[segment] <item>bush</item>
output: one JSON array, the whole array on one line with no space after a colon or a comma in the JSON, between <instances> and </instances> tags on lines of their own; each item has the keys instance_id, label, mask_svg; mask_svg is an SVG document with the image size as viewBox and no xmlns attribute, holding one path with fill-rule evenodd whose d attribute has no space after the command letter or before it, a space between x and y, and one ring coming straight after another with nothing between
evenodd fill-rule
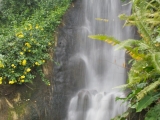
<instances>
[{"instance_id":1,"label":"bush","mask_svg":"<svg viewBox=\"0 0 160 120\"><path fill-rule=\"evenodd\" d=\"M60 23L62 16L70 5L71 0L62 0L61 2L56 0L44 0L46 1L38 0L3 0L2 3L1 14L0 25L2 26L0 29L0 84L20 84L24 83L29 82L31 83L35 76L34 73L38 72L41 76L43 81L48 85L50 85L49 81L45 79L44 75L42 71L42 66L46 61L46 60L50 59L49 54L49 50L53 50L54 38L53 36L56 28Z\"/></svg>"}]
</instances>

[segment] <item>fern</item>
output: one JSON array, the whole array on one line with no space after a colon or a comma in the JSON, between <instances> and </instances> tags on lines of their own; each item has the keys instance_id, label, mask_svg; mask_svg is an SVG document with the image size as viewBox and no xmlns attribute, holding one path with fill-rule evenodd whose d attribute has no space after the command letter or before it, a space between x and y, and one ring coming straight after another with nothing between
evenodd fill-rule
<instances>
[{"instance_id":1,"label":"fern","mask_svg":"<svg viewBox=\"0 0 160 120\"><path fill-rule=\"evenodd\" d=\"M108 43L112 45L116 45L120 43L121 42L113 37L108 36L104 35L91 35L87 37L90 37L88 38L100 40Z\"/></svg>"},{"instance_id":2,"label":"fern","mask_svg":"<svg viewBox=\"0 0 160 120\"><path fill-rule=\"evenodd\" d=\"M158 86L160 85L160 79L158 79L158 80L152 83L146 87L141 91L136 95L138 96L136 96L138 101L142 99L147 93L153 90Z\"/></svg>"},{"instance_id":3,"label":"fern","mask_svg":"<svg viewBox=\"0 0 160 120\"><path fill-rule=\"evenodd\" d=\"M127 116L128 118L129 112L127 112L129 111L123 113L123 114L116 117L110 120L126 120Z\"/></svg>"},{"instance_id":4,"label":"fern","mask_svg":"<svg viewBox=\"0 0 160 120\"><path fill-rule=\"evenodd\" d=\"M160 72L160 52L157 52L151 55L151 61L155 69L159 74Z\"/></svg>"},{"instance_id":5,"label":"fern","mask_svg":"<svg viewBox=\"0 0 160 120\"><path fill-rule=\"evenodd\" d=\"M106 22L108 22L108 19L96 18L96 20Z\"/></svg>"},{"instance_id":6,"label":"fern","mask_svg":"<svg viewBox=\"0 0 160 120\"><path fill-rule=\"evenodd\" d=\"M158 100L158 99L160 95L160 94L157 94L153 95L148 95L144 96L144 97L141 101L140 99L140 103L139 101L136 107L136 112L140 112L144 109L151 105L151 104L157 100Z\"/></svg>"},{"instance_id":7,"label":"fern","mask_svg":"<svg viewBox=\"0 0 160 120\"><path fill-rule=\"evenodd\" d=\"M146 116L145 119L146 120L159 120L160 116L160 111L159 113L160 109L160 104L158 104L156 105L149 110L145 116Z\"/></svg>"},{"instance_id":8,"label":"fern","mask_svg":"<svg viewBox=\"0 0 160 120\"><path fill-rule=\"evenodd\" d=\"M121 42L113 37L111 37L103 35L91 35L87 37L94 39L101 40L108 43L112 45L118 45L119 47L118 46L119 50L121 48L126 49L127 53L133 58L137 60L142 60L144 58L144 54L139 54L138 51L139 50L133 49L134 45L138 44L139 42L140 41L132 40L127 40L123 42ZM145 48L147 46L146 44Z\"/></svg>"},{"instance_id":9,"label":"fern","mask_svg":"<svg viewBox=\"0 0 160 120\"><path fill-rule=\"evenodd\" d=\"M119 44L117 47L117 49L121 49L125 47L138 47L140 51L141 50L144 50L142 51L150 49L150 46L144 43L143 42L143 41L132 39L127 39L129 40L125 40L120 43Z\"/></svg>"}]
</instances>

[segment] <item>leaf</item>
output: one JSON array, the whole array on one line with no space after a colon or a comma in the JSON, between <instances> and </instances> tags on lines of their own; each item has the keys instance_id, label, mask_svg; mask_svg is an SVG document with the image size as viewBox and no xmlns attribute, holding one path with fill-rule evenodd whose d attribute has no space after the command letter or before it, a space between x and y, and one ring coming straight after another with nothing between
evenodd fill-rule
<instances>
[{"instance_id":1,"label":"leaf","mask_svg":"<svg viewBox=\"0 0 160 120\"><path fill-rule=\"evenodd\" d=\"M157 87L159 84L160 86L160 79L158 79L158 80L152 83L146 87L137 94L137 97L138 101L142 99L144 97L145 97L146 94Z\"/></svg>"},{"instance_id":2,"label":"leaf","mask_svg":"<svg viewBox=\"0 0 160 120\"><path fill-rule=\"evenodd\" d=\"M133 59L138 60L144 60L142 59L146 56L143 54L139 54L138 51L130 47L124 47L127 51L127 52Z\"/></svg>"},{"instance_id":3,"label":"leaf","mask_svg":"<svg viewBox=\"0 0 160 120\"><path fill-rule=\"evenodd\" d=\"M103 41L107 39L107 36L105 35L89 35L91 36L87 36L92 39L102 40Z\"/></svg>"},{"instance_id":4,"label":"leaf","mask_svg":"<svg viewBox=\"0 0 160 120\"><path fill-rule=\"evenodd\" d=\"M108 19L96 18L96 20L107 22L108 22Z\"/></svg>"},{"instance_id":5,"label":"leaf","mask_svg":"<svg viewBox=\"0 0 160 120\"><path fill-rule=\"evenodd\" d=\"M127 47L132 47L136 46L141 43L141 41L132 39L130 39L122 41L118 46L117 49L121 49Z\"/></svg>"},{"instance_id":6,"label":"leaf","mask_svg":"<svg viewBox=\"0 0 160 120\"><path fill-rule=\"evenodd\" d=\"M120 43L121 42L113 37L108 36L104 35L91 35L87 37L90 37L88 38L94 39L101 40L108 43L112 45L116 45Z\"/></svg>"},{"instance_id":7,"label":"leaf","mask_svg":"<svg viewBox=\"0 0 160 120\"><path fill-rule=\"evenodd\" d=\"M159 43L160 43L160 36L158 36L155 41Z\"/></svg>"},{"instance_id":8,"label":"leaf","mask_svg":"<svg viewBox=\"0 0 160 120\"><path fill-rule=\"evenodd\" d=\"M127 116L128 118L129 112L127 111L125 112L121 115L119 115L111 119L112 120L126 120Z\"/></svg>"},{"instance_id":9,"label":"leaf","mask_svg":"<svg viewBox=\"0 0 160 120\"><path fill-rule=\"evenodd\" d=\"M136 107L136 112L140 112L144 109L146 108L155 101L159 98L160 94L154 96L148 95L147 95L140 101L138 103Z\"/></svg>"},{"instance_id":10,"label":"leaf","mask_svg":"<svg viewBox=\"0 0 160 120\"><path fill-rule=\"evenodd\" d=\"M156 52L158 53L151 54L151 61L153 65L153 66L158 73L160 73L160 52Z\"/></svg>"},{"instance_id":11,"label":"leaf","mask_svg":"<svg viewBox=\"0 0 160 120\"><path fill-rule=\"evenodd\" d=\"M124 89L128 87L128 84L122 84L124 85L117 86L112 89L122 89L123 88Z\"/></svg>"},{"instance_id":12,"label":"leaf","mask_svg":"<svg viewBox=\"0 0 160 120\"><path fill-rule=\"evenodd\" d=\"M5 55L0 54L0 60L2 60L4 56Z\"/></svg>"}]
</instances>

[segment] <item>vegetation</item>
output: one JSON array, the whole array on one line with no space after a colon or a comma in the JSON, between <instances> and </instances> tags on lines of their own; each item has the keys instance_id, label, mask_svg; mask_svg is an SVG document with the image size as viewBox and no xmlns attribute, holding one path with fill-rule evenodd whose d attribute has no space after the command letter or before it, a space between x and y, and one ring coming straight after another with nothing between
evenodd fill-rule
<instances>
[{"instance_id":1,"label":"vegetation","mask_svg":"<svg viewBox=\"0 0 160 120\"><path fill-rule=\"evenodd\" d=\"M0 84L20 84L29 82L31 83L35 76L37 72L41 75L43 81L48 85L50 85L49 81L45 79L42 69L42 65L46 62L49 58L50 60L49 51L53 49L54 40L53 36L57 26L60 24L62 16L70 5L71 0L2 0L0 7L0 24L1 28L0 29Z\"/></svg>"},{"instance_id":2,"label":"vegetation","mask_svg":"<svg viewBox=\"0 0 160 120\"><path fill-rule=\"evenodd\" d=\"M128 80L127 84L119 87L124 88L126 88L130 90L130 92L126 98L116 98L122 100L125 102L129 102L129 106L128 104L129 109L123 114L114 118L113 120L118 120L133 119L129 117L132 113L144 113L144 119L147 120L159 120L160 118L159 109L160 111L160 15L160 2L157 0L132 0L133 5L132 8L132 15L128 16L127 16L123 14L119 16L121 19L126 21L124 25L133 25L137 27L138 28L138 32L141 38L140 40L128 39L130 40L120 41L115 39L115 38L103 35L95 35L89 36L90 38L104 41L113 45L117 45L118 49L125 49L126 51L132 58L130 61L131 66L130 70L128 74Z\"/></svg>"}]
</instances>

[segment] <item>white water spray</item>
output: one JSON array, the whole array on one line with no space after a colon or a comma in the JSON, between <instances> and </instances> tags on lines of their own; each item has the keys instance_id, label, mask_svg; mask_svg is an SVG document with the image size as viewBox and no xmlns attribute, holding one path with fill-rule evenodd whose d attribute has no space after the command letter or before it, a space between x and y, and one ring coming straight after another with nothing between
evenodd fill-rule
<instances>
[{"instance_id":1,"label":"white water spray","mask_svg":"<svg viewBox=\"0 0 160 120\"><path fill-rule=\"evenodd\" d=\"M70 63L76 63L83 64L84 68L80 71L85 71L84 75L79 77L85 81L85 85L82 90L81 90L71 99L66 120L109 120L115 116L122 113L127 109L125 104L121 105L121 102L116 102L115 100L116 96L123 97L126 95L122 92L112 90L113 87L120 85L125 83L126 79L126 69L124 68L125 60L125 55L124 51L114 51L114 47L111 46L101 41L92 40L88 38L88 35L103 34L109 35L114 37L120 40L124 40L129 38L133 34L131 29L128 27L123 28L124 21L119 20L118 15L123 13L127 14L131 14L131 5L129 4L123 6L124 2L123 4L120 0L83 0L83 5L82 9L84 9L83 16L80 23L84 23L79 25L79 29L77 35L78 35L76 39L77 43L76 45L77 47L74 56L71 56ZM109 22L98 21L97 22L96 18L107 19Z\"/></svg>"}]
</instances>

